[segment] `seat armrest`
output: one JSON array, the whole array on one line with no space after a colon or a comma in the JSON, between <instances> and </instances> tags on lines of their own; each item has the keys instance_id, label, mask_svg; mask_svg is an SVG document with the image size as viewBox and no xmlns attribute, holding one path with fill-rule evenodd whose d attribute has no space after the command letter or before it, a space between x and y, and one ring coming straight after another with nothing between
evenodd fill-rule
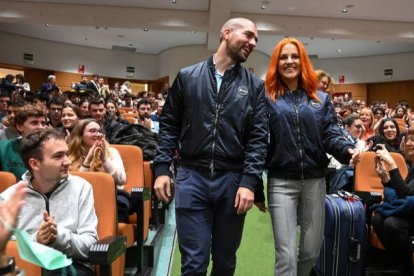
<instances>
[{"instance_id":1,"label":"seat armrest","mask_svg":"<svg viewBox=\"0 0 414 276\"><path fill-rule=\"evenodd\" d=\"M126 238L117 236L109 236L99 240L97 243L96 243L91 246L89 253L89 262L94 265L108 265L110 264L126 251Z\"/></svg>"},{"instance_id":2,"label":"seat armrest","mask_svg":"<svg viewBox=\"0 0 414 276\"><path fill-rule=\"evenodd\" d=\"M382 195L380 192L376 192L370 191L372 192L366 191L355 191L355 194L359 197L360 197L363 204L369 207L370 206L377 203L381 203L382 199Z\"/></svg>"}]
</instances>

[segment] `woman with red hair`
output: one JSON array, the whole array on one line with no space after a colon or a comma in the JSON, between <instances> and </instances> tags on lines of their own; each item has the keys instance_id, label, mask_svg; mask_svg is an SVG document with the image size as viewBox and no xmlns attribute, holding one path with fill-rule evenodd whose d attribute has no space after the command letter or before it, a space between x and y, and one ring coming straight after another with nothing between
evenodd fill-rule
<instances>
[{"instance_id":1,"label":"woman with red hair","mask_svg":"<svg viewBox=\"0 0 414 276\"><path fill-rule=\"evenodd\" d=\"M359 157L359 152L352 143L344 138L338 124L335 112L328 95L324 92L317 90L318 79L308 56L302 43L294 38L284 38L277 44L271 58L265 81L268 97L270 140L267 163L268 173L268 199L274 233L276 257L275 275L309 275L319 253L323 238L324 229L325 197L325 171L329 161L325 154L329 153L342 163L355 162ZM299 252L296 243L296 228L298 224L301 230Z\"/></svg>"}]
</instances>

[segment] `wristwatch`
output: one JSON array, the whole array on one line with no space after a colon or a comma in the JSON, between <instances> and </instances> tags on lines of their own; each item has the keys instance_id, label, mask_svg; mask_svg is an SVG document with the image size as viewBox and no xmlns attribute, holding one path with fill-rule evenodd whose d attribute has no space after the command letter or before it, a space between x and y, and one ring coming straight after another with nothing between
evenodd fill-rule
<instances>
[{"instance_id":1,"label":"wristwatch","mask_svg":"<svg viewBox=\"0 0 414 276\"><path fill-rule=\"evenodd\" d=\"M7 260L7 265L3 267L0 268L0 275L3 275L14 272L15 270L15 261L14 257L10 256Z\"/></svg>"}]
</instances>

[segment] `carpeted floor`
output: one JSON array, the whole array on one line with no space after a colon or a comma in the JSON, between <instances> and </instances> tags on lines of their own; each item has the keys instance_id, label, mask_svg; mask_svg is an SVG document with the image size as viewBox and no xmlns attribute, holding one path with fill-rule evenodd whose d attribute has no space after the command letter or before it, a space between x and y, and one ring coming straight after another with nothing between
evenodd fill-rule
<instances>
[{"instance_id":1,"label":"carpeted floor","mask_svg":"<svg viewBox=\"0 0 414 276\"><path fill-rule=\"evenodd\" d=\"M235 276L250 276L261 275L259 276L273 275L274 259L274 250L272 229L269 212L262 213L255 207L248 212L245 223L242 242L237 254L238 258ZM178 247L178 244L176 244L171 274L173 276L180 276L180 255Z\"/></svg>"}]
</instances>

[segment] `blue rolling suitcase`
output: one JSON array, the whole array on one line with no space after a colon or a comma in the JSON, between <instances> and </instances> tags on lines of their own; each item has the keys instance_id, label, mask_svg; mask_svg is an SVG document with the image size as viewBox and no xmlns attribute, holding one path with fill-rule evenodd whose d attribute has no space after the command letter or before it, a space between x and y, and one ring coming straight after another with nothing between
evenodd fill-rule
<instances>
[{"instance_id":1,"label":"blue rolling suitcase","mask_svg":"<svg viewBox=\"0 0 414 276\"><path fill-rule=\"evenodd\" d=\"M360 199L356 196L344 191L339 191L338 194L326 195L325 206L326 211L325 218L325 225L324 240L319 257L315 266L315 272L320 275L329 276L359 276L363 274L364 264L364 257L366 250L366 244L367 230L365 210Z\"/></svg>"}]
</instances>

